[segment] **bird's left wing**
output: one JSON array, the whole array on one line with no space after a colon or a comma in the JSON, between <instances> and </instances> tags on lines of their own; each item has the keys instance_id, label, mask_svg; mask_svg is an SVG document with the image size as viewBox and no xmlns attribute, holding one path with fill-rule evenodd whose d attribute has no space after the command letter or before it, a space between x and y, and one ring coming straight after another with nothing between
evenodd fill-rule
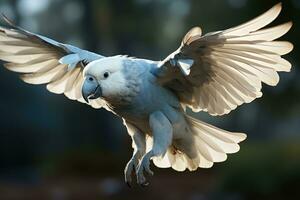
<instances>
[{"instance_id":1,"label":"bird's left wing","mask_svg":"<svg viewBox=\"0 0 300 200\"><path fill-rule=\"evenodd\" d=\"M83 81L83 68L90 62L103 58L103 56L66 44L60 43L48 38L27 31L21 28L16 26L6 18L2 18L7 22L8 28L0 27L0 59L9 63L3 65L8 69L15 72L21 73L21 79L26 82L32 84L47 84L47 89L51 92L58 94L63 94L70 99L85 103L81 93L81 89ZM89 102L90 105L95 108L99 108L103 106L103 103L101 99L97 99Z\"/></svg>"},{"instance_id":2,"label":"bird's left wing","mask_svg":"<svg viewBox=\"0 0 300 200\"><path fill-rule=\"evenodd\" d=\"M159 83L173 91L179 98L182 103L190 107L196 112L203 110L212 115L222 115L228 113L239 105L250 102L255 99L262 96L261 89L263 82L269 85L274 86L279 82L279 77L277 72L284 71L290 71L292 65L280 56L287 54L294 48L290 42L274 41L289 31L292 25L290 22L277 26L269 28L264 27L270 23L278 16L281 10L281 4L277 4L267 12L256 18L248 22L236 27L222 31L210 33L202 36L200 27L194 28L187 33L182 41L182 45L173 53L160 63L158 68L154 71Z\"/></svg>"}]
</instances>

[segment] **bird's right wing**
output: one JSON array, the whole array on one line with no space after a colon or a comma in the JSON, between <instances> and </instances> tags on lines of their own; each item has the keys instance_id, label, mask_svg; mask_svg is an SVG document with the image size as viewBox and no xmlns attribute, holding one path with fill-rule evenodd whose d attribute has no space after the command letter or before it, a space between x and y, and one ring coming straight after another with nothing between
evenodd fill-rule
<instances>
[{"instance_id":1,"label":"bird's right wing","mask_svg":"<svg viewBox=\"0 0 300 200\"><path fill-rule=\"evenodd\" d=\"M27 83L32 84L47 84L47 89L51 92L58 94L63 94L70 99L85 103L81 93L81 89L83 82L83 69L88 63L105 57L67 44L60 43L48 38L27 31L21 28L16 26L5 17L4 18L9 28L0 27L0 60L7 62L3 65L8 69L15 72L21 73L21 79ZM104 105L101 99L97 99L89 102L90 105L95 108L100 108Z\"/></svg>"}]
</instances>

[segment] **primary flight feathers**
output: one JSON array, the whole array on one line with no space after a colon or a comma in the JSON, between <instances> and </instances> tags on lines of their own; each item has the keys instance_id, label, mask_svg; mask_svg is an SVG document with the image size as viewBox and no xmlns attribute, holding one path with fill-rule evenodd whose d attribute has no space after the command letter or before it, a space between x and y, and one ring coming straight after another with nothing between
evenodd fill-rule
<instances>
[{"instance_id":1,"label":"primary flight feathers","mask_svg":"<svg viewBox=\"0 0 300 200\"><path fill-rule=\"evenodd\" d=\"M292 51L293 46L290 42L282 41L274 41L288 32L292 26L292 22L269 28L264 27L277 18L282 9L281 2L262 15L248 22L236 27L221 31L201 35L202 31L199 27L194 28L186 34L179 49L166 58L160 65L164 68L160 82L162 84L176 92L183 103L192 108L194 112L205 111L212 115L221 115L226 114L241 104L250 102L257 98L262 96L261 87L261 81L274 87L279 81L279 77L277 72L283 71L288 72L291 68L291 64L280 56L287 54ZM193 64L189 67L190 71L187 76L183 76L181 70L174 70L173 64L181 66L178 60L186 58L193 59Z\"/></svg>"},{"instance_id":2,"label":"primary flight feathers","mask_svg":"<svg viewBox=\"0 0 300 200\"><path fill-rule=\"evenodd\" d=\"M60 43L46 37L31 33L16 26L7 19L8 18L3 17L9 26L9 28L0 27L0 59L7 62L4 66L8 69L15 72L21 73L21 79L26 82L32 84L47 84L47 89L51 92L59 94L63 94L70 99L84 102L81 92L81 88L83 81L82 71L86 64L94 60L102 58L103 56L69 45ZM99 99L90 102L91 106L99 109L102 105L102 101Z\"/></svg>"}]
</instances>

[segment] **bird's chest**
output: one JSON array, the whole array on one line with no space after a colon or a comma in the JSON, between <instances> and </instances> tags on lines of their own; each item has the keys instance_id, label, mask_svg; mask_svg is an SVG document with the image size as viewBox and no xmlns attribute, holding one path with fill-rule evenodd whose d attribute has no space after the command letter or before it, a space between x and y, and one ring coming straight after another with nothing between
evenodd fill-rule
<instances>
[{"instance_id":1,"label":"bird's chest","mask_svg":"<svg viewBox=\"0 0 300 200\"><path fill-rule=\"evenodd\" d=\"M127 100L129 100L123 103L124 104L113 105L113 111L118 115L123 118L127 120L134 121L140 121L140 119L146 119L149 114L151 113L155 106L155 104L153 104L152 97L153 96L150 88L147 89L147 92L145 86L141 84L139 87L138 92L133 96L129 99L128 97Z\"/></svg>"},{"instance_id":2,"label":"bird's chest","mask_svg":"<svg viewBox=\"0 0 300 200\"><path fill-rule=\"evenodd\" d=\"M128 122L134 125L143 131L149 133L150 129L149 124L149 118L150 114L158 110L162 110L165 105L169 103L170 94L163 88L158 85L152 83L148 81L144 80L139 86L138 92L125 104L119 105L115 105L112 109L114 113L123 118Z\"/></svg>"}]
</instances>

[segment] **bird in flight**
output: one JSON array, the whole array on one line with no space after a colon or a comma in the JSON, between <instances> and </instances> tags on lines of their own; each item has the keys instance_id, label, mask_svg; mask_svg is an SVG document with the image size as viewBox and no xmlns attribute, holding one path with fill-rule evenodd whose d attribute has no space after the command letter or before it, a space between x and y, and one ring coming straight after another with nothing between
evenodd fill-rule
<instances>
[{"instance_id":1,"label":"bird in flight","mask_svg":"<svg viewBox=\"0 0 300 200\"><path fill-rule=\"evenodd\" d=\"M132 139L133 155L127 164L124 171L126 183L131 184L134 174L138 184L144 186L148 184L148 176L153 174L150 165L151 159L158 168L172 168L177 171L183 171L187 169L193 171L199 168L211 168L215 162L224 162L227 158L227 154L239 152L239 142L245 140L246 134L226 131L203 122L187 115L186 110L188 108L195 112L204 111L214 116L227 114L241 104L250 102L262 96L262 82L273 87L279 82L278 72L288 72L291 68L291 63L281 57L293 50L293 45L289 42L276 40L288 32L292 26L291 22L268 28L265 27L276 19L281 11L282 7L281 2L263 14L248 22L235 27L220 31L208 33L203 35L200 27L194 27L183 38L179 48L162 61L155 61L124 56L120 55L107 57L66 44L61 43L40 35L32 33L16 26L6 18L7 28L0 26L0 59L6 62L4 66L9 70L20 73L21 79L27 83L34 84L45 84L49 91L58 94L64 94L67 98L87 104L97 109L104 108L122 118L129 134Z\"/></svg>"}]
</instances>

